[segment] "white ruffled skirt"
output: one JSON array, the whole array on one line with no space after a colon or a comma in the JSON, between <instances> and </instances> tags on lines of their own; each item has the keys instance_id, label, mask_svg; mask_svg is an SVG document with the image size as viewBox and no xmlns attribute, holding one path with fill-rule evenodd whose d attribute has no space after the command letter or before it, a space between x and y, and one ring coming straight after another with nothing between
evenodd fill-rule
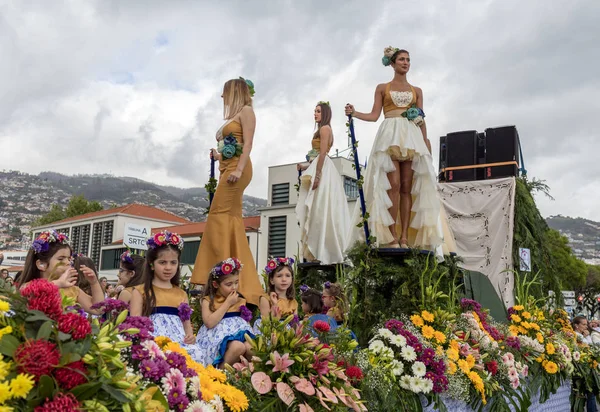
<instances>
[{"instance_id":1,"label":"white ruffled skirt","mask_svg":"<svg viewBox=\"0 0 600 412\"><path fill-rule=\"evenodd\" d=\"M395 170L392 156L399 159L412 159L413 180L411 192L413 200L409 227L408 242L411 247L434 251L439 258L448 253L456 251L456 247L437 193L435 172L433 166L433 160L424 141L421 129L404 117L385 118L378 130L364 175L363 188L368 216L370 235L376 237L376 246L380 247L395 241L389 228L396 221L397 235L401 233L400 216L394 218L388 210L393 204L387 193L391 186L386 174ZM362 220L361 204L357 201L351 221L351 234L346 245L349 249L358 241L365 241L363 227L356 227Z\"/></svg>"},{"instance_id":2,"label":"white ruffled skirt","mask_svg":"<svg viewBox=\"0 0 600 412\"><path fill-rule=\"evenodd\" d=\"M313 179L316 174L318 158L314 160L301 176L298 202L296 206L296 214L301 230L301 256L310 261L317 259L324 264L333 264L345 262L344 254L347 238L350 219L346 195L341 177L331 159L327 155L323 164L319 185L316 191L312 189Z\"/></svg>"}]
</instances>

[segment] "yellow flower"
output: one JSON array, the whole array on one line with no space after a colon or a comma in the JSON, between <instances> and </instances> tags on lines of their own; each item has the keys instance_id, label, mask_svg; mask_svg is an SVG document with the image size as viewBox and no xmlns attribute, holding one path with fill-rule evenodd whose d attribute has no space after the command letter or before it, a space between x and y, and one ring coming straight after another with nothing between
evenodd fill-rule
<instances>
[{"instance_id":1,"label":"yellow flower","mask_svg":"<svg viewBox=\"0 0 600 412\"><path fill-rule=\"evenodd\" d=\"M460 351L460 346L457 340L451 340L450 343L450 347L458 352Z\"/></svg>"},{"instance_id":2,"label":"yellow flower","mask_svg":"<svg viewBox=\"0 0 600 412\"><path fill-rule=\"evenodd\" d=\"M470 368L468 363L466 360L462 359L459 359L457 363L459 368L463 371L464 374L468 374L470 372Z\"/></svg>"},{"instance_id":3,"label":"yellow flower","mask_svg":"<svg viewBox=\"0 0 600 412\"><path fill-rule=\"evenodd\" d=\"M536 339L537 339L539 343L544 343L544 339L542 334L539 331L536 335Z\"/></svg>"},{"instance_id":4,"label":"yellow flower","mask_svg":"<svg viewBox=\"0 0 600 412\"><path fill-rule=\"evenodd\" d=\"M530 319L531 317L531 316L530 312L526 311L525 311L523 312L522 312L521 316L526 319Z\"/></svg>"},{"instance_id":5,"label":"yellow flower","mask_svg":"<svg viewBox=\"0 0 600 412\"><path fill-rule=\"evenodd\" d=\"M442 346L440 345L439 344L436 348L436 355L440 357L443 356L444 352L444 350Z\"/></svg>"},{"instance_id":6,"label":"yellow flower","mask_svg":"<svg viewBox=\"0 0 600 412\"><path fill-rule=\"evenodd\" d=\"M469 355L466 357L466 361L469 366L470 370L474 366L476 361L473 355Z\"/></svg>"},{"instance_id":7,"label":"yellow flower","mask_svg":"<svg viewBox=\"0 0 600 412\"><path fill-rule=\"evenodd\" d=\"M524 306L522 305L517 305L512 308L517 311L521 311L524 310Z\"/></svg>"},{"instance_id":8,"label":"yellow flower","mask_svg":"<svg viewBox=\"0 0 600 412\"><path fill-rule=\"evenodd\" d=\"M542 311L538 311L536 315L536 317L538 321L542 321L545 320L545 317L543 312Z\"/></svg>"},{"instance_id":9,"label":"yellow flower","mask_svg":"<svg viewBox=\"0 0 600 412\"><path fill-rule=\"evenodd\" d=\"M548 361L544 366L545 371L550 374L554 374L558 371L558 367L557 364L551 361Z\"/></svg>"},{"instance_id":10,"label":"yellow flower","mask_svg":"<svg viewBox=\"0 0 600 412\"><path fill-rule=\"evenodd\" d=\"M1 299L0 300L0 312L2 312L2 314L8 312L10 309L10 304L7 302Z\"/></svg>"},{"instance_id":11,"label":"yellow flower","mask_svg":"<svg viewBox=\"0 0 600 412\"><path fill-rule=\"evenodd\" d=\"M448 373L452 375L456 373L457 369L457 366L455 362L451 361L448 364Z\"/></svg>"},{"instance_id":12,"label":"yellow flower","mask_svg":"<svg viewBox=\"0 0 600 412\"><path fill-rule=\"evenodd\" d=\"M8 384L4 382L0 382L0 405L4 404L6 400L10 399L11 394L10 393L10 388Z\"/></svg>"},{"instance_id":13,"label":"yellow flower","mask_svg":"<svg viewBox=\"0 0 600 412\"><path fill-rule=\"evenodd\" d=\"M535 359L538 363L542 363L544 361L545 357L545 355L543 354L539 356L539 357Z\"/></svg>"},{"instance_id":14,"label":"yellow flower","mask_svg":"<svg viewBox=\"0 0 600 412\"><path fill-rule=\"evenodd\" d=\"M5 327L1 329L0 330L0 338L1 340L3 336L9 334L13 333L11 332L13 331L11 326L10 325Z\"/></svg>"},{"instance_id":15,"label":"yellow flower","mask_svg":"<svg viewBox=\"0 0 600 412\"><path fill-rule=\"evenodd\" d=\"M540 330L540 326L536 323L530 323L530 328L535 330L538 331Z\"/></svg>"},{"instance_id":16,"label":"yellow flower","mask_svg":"<svg viewBox=\"0 0 600 412\"><path fill-rule=\"evenodd\" d=\"M449 359L453 361L457 361L459 358L459 353L456 349L452 348L448 348L447 351L447 355Z\"/></svg>"},{"instance_id":17,"label":"yellow flower","mask_svg":"<svg viewBox=\"0 0 600 412\"><path fill-rule=\"evenodd\" d=\"M421 312L421 316L425 321L430 322L430 323L434 321L434 315L431 313L425 310Z\"/></svg>"},{"instance_id":18,"label":"yellow flower","mask_svg":"<svg viewBox=\"0 0 600 412\"><path fill-rule=\"evenodd\" d=\"M14 409L12 407L6 406L0 406L0 412L14 412Z\"/></svg>"},{"instance_id":19,"label":"yellow flower","mask_svg":"<svg viewBox=\"0 0 600 412\"><path fill-rule=\"evenodd\" d=\"M423 337L425 337L427 339L432 339L434 336L435 331L432 326L425 325L424 327L423 325L422 331Z\"/></svg>"},{"instance_id":20,"label":"yellow flower","mask_svg":"<svg viewBox=\"0 0 600 412\"><path fill-rule=\"evenodd\" d=\"M516 314L512 314L511 317L511 319L513 322L520 323L522 319L521 318L520 316Z\"/></svg>"},{"instance_id":21,"label":"yellow flower","mask_svg":"<svg viewBox=\"0 0 600 412\"><path fill-rule=\"evenodd\" d=\"M487 403L485 395L484 383L480 376L475 372L471 371L468 375L469 378L478 392L480 392L482 399L482 403L485 404Z\"/></svg>"},{"instance_id":22,"label":"yellow flower","mask_svg":"<svg viewBox=\"0 0 600 412\"><path fill-rule=\"evenodd\" d=\"M531 328L530 323L526 321L522 321L521 324L522 327L526 329L530 329Z\"/></svg>"},{"instance_id":23,"label":"yellow flower","mask_svg":"<svg viewBox=\"0 0 600 412\"><path fill-rule=\"evenodd\" d=\"M157 336L159 337L155 337L154 340L161 349L167 344L171 342L172 342L171 339L165 336Z\"/></svg>"},{"instance_id":24,"label":"yellow flower","mask_svg":"<svg viewBox=\"0 0 600 412\"><path fill-rule=\"evenodd\" d=\"M435 331L434 333L434 337L437 342L442 344L446 342L446 337L443 333L439 331Z\"/></svg>"},{"instance_id":25,"label":"yellow flower","mask_svg":"<svg viewBox=\"0 0 600 412\"><path fill-rule=\"evenodd\" d=\"M527 329L523 328L525 327L519 326L518 328L520 333L524 335L526 335L528 333Z\"/></svg>"},{"instance_id":26,"label":"yellow flower","mask_svg":"<svg viewBox=\"0 0 600 412\"><path fill-rule=\"evenodd\" d=\"M514 325L510 325L509 327L509 331L512 336L517 336L519 333L519 331L518 327Z\"/></svg>"},{"instance_id":27,"label":"yellow flower","mask_svg":"<svg viewBox=\"0 0 600 412\"><path fill-rule=\"evenodd\" d=\"M546 353L549 355L551 355L555 353L555 348L553 344L551 343L547 343L546 346Z\"/></svg>"},{"instance_id":28,"label":"yellow flower","mask_svg":"<svg viewBox=\"0 0 600 412\"><path fill-rule=\"evenodd\" d=\"M1 359L3 359L2 355L0 355L0 381L4 381L6 377L10 372L11 366L11 362L5 362Z\"/></svg>"},{"instance_id":29,"label":"yellow flower","mask_svg":"<svg viewBox=\"0 0 600 412\"><path fill-rule=\"evenodd\" d=\"M598 367L599 364L595 359L592 363L592 368L595 369Z\"/></svg>"},{"instance_id":30,"label":"yellow flower","mask_svg":"<svg viewBox=\"0 0 600 412\"><path fill-rule=\"evenodd\" d=\"M23 374L19 373L15 378L11 380L10 386L11 390L11 396L14 398L21 398L25 399L33 387L34 385L33 375Z\"/></svg>"},{"instance_id":31,"label":"yellow flower","mask_svg":"<svg viewBox=\"0 0 600 412\"><path fill-rule=\"evenodd\" d=\"M211 365L206 368L206 372L208 376L217 381L223 383L225 383L226 379L226 377L225 373Z\"/></svg>"},{"instance_id":32,"label":"yellow flower","mask_svg":"<svg viewBox=\"0 0 600 412\"><path fill-rule=\"evenodd\" d=\"M424 324L424 322L420 315L412 315L410 318L411 321L414 325L418 327L422 327Z\"/></svg>"},{"instance_id":33,"label":"yellow flower","mask_svg":"<svg viewBox=\"0 0 600 412\"><path fill-rule=\"evenodd\" d=\"M230 409L235 412L239 412L247 410L249 405L248 400L245 394L240 390L231 386L227 386L226 390L223 391L221 395L222 398Z\"/></svg>"}]
</instances>

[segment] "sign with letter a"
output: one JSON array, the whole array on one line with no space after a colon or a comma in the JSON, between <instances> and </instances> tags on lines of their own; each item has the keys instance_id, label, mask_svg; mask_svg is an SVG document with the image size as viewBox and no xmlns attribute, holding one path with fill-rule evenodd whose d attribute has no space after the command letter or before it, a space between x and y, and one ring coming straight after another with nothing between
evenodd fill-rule
<instances>
[{"instance_id":1,"label":"sign with letter a","mask_svg":"<svg viewBox=\"0 0 600 412\"><path fill-rule=\"evenodd\" d=\"M131 223L125 223L124 230L123 244L128 247L132 249L147 250L146 240L150 237L151 232L151 228Z\"/></svg>"}]
</instances>

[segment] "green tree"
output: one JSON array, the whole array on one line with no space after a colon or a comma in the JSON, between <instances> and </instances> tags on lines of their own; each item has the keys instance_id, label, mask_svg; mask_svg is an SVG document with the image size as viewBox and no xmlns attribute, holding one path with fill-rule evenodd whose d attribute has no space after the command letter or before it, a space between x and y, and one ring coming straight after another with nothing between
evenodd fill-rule
<instances>
[{"instance_id":1,"label":"green tree","mask_svg":"<svg viewBox=\"0 0 600 412\"><path fill-rule=\"evenodd\" d=\"M588 268L586 264L575 256L568 244L568 239L557 231L549 228L546 232L545 241L549 254L550 259L549 264L549 268L560 281L562 289L571 290L579 289L585 286L588 275Z\"/></svg>"},{"instance_id":2,"label":"green tree","mask_svg":"<svg viewBox=\"0 0 600 412\"><path fill-rule=\"evenodd\" d=\"M57 204L53 204L50 211L36 220L32 226L41 226L49 224L66 218L65 212L62 207Z\"/></svg>"},{"instance_id":3,"label":"green tree","mask_svg":"<svg viewBox=\"0 0 600 412\"><path fill-rule=\"evenodd\" d=\"M51 210L34 222L34 226L43 226L66 218L73 217L92 212L103 210L102 205L96 201L89 201L82 195L73 195L65 209L57 204L53 204Z\"/></svg>"}]
</instances>

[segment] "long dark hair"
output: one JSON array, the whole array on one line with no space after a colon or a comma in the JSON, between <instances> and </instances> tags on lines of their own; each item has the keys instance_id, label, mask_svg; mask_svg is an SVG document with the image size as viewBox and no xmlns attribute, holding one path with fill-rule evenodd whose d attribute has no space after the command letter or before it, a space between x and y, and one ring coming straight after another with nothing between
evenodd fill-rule
<instances>
[{"instance_id":1,"label":"long dark hair","mask_svg":"<svg viewBox=\"0 0 600 412\"><path fill-rule=\"evenodd\" d=\"M317 105L321 110L321 122L317 123L317 129L314 134L313 139L320 138L320 129L324 126L330 126L331 121L332 117L332 111L330 105L325 103L318 103ZM331 144L333 144L333 132L332 135L332 139Z\"/></svg>"},{"instance_id":2,"label":"long dark hair","mask_svg":"<svg viewBox=\"0 0 600 412\"><path fill-rule=\"evenodd\" d=\"M410 53L407 50L403 49L399 49L393 54L390 60L393 63L395 63L396 59L400 54L404 53L409 55L410 57Z\"/></svg>"},{"instance_id":3,"label":"long dark hair","mask_svg":"<svg viewBox=\"0 0 600 412\"><path fill-rule=\"evenodd\" d=\"M276 292L275 287L271 282L276 274L280 272L284 268L288 268L291 274L292 278L292 282L286 291L286 299L295 299L295 287L294 285L295 281L295 277L294 272L292 267L287 265L281 265L269 273L268 279L269 283L269 292Z\"/></svg>"},{"instance_id":4,"label":"long dark hair","mask_svg":"<svg viewBox=\"0 0 600 412\"><path fill-rule=\"evenodd\" d=\"M325 286L331 296L335 298L336 305L340 310L343 317L345 318L348 308L347 298L346 297L342 287L339 283L332 283L328 285L329 287Z\"/></svg>"},{"instance_id":5,"label":"long dark hair","mask_svg":"<svg viewBox=\"0 0 600 412\"><path fill-rule=\"evenodd\" d=\"M230 273L231 274L219 276L218 278L214 279L210 273L208 279L207 283L205 286L204 291L203 298L208 297L209 299L209 309L214 312L216 310L214 306L214 301L219 285L224 281L230 277L234 275L240 275L240 270L235 270ZM221 266L225 261L221 261L214 266ZM213 281L217 283L217 287L213 286Z\"/></svg>"},{"instance_id":6,"label":"long dark hair","mask_svg":"<svg viewBox=\"0 0 600 412\"><path fill-rule=\"evenodd\" d=\"M307 304L309 308L309 313L314 314L318 314L322 313L323 309L322 295L320 291L310 288L303 292L301 298L302 302Z\"/></svg>"},{"instance_id":7,"label":"long dark hair","mask_svg":"<svg viewBox=\"0 0 600 412\"><path fill-rule=\"evenodd\" d=\"M151 315L156 305L156 296L153 287L154 271L153 266L158 257L161 252L169 249L177 253L178 261L180 263L181 250L173 245L167 244L154 248L149 248L146 254L146 262L143 273L144 285L144 292L142 314L147 317ZM174 277L170 279L170 283L174 286L179 287L180 283L180 277L181 268L179 264Z\"/></svg>"},{"instance_id":8,"label":"long dark hair","mask_svg":"<svg viewBox=\"0 0 600 412\"><path fill-rule=\"evenodd\" d=\"M86 294L91 295L91 286L88 280L81 270L79 266L84 265L93 270L97 278L98 274L97 269L93 260L86 256L79 255L74 258L73 265L78 273L78 287L86 293Z\"/></svg>"},{"instance_id":9,"label":"long dark hair","mask_svg":"<svg viewBox=\"0 0 600 412\"><path fill-rule=\"evenodd\" d=\"M144 272L145 258L136 254L132 254L131 258L134 262L121 261L121 266L130 271L134 272L134 276L124 286L125 288L132 287L145 283L143 278Z\"/></svg>"},{"instance_id":10,"label":"long dark hair","mask_svg":"<svg viewBox=\"0 0 600 412\"><path fill-rule=\"evenodd\" d=\"M50 242L48 250L44 252L36 252L32 247L28 252L22 274L19 280L19 284L22 285L27 283L35 279L38 279L42 277L41 273L36 264L37 260L39 260L47 265L48 265L52 257L60 250L64 248L68 248L71 254L72 250L70 246L62 243L54 242ZM48 266L48 270L52 270Z\"/></svg>"}]
</instances>

